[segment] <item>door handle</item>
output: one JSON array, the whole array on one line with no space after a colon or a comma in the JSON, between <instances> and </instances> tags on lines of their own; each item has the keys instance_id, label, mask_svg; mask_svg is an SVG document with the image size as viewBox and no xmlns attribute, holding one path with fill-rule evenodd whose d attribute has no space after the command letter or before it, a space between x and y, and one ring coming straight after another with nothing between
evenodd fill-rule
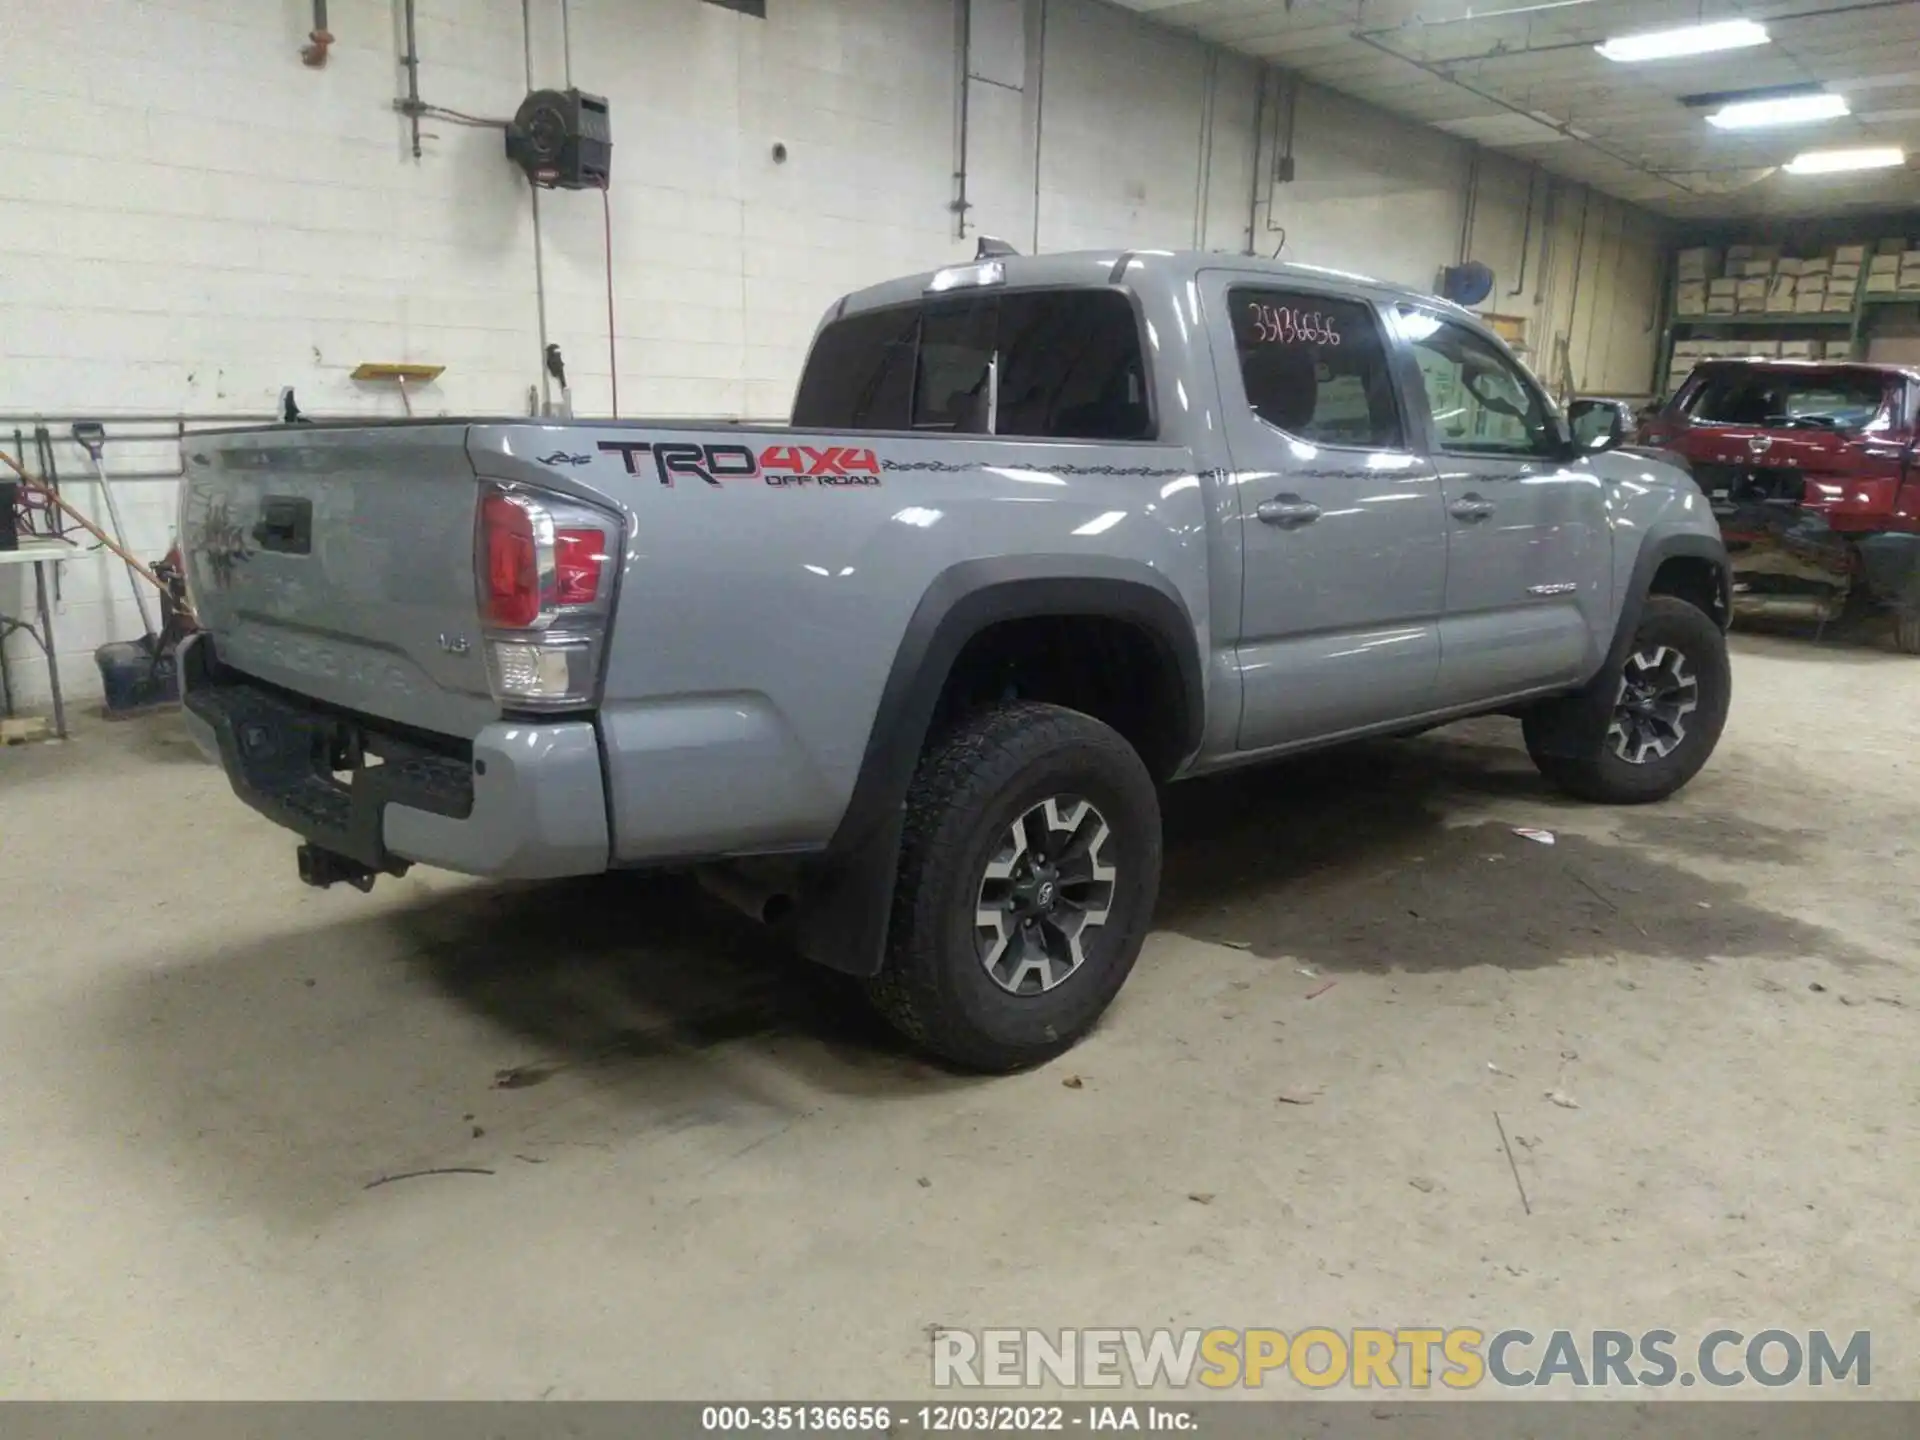
<instances>
[{"instance_id":1,"label":"door handle","mask_svg":"<svg viewBox=\"0 0 1920 1440\"><path fill-rule=\"evenodd\" d=\"M1311 523L1319 518L1322 513L1320 507L1293 494L1285 494L1260 503L1256 509L1256 516L1261 522L1285 528L1294 528Z\"/></svg>"},{"instance_id":2,"label":"door handle","mask_svg":"<svg viewBox=\"0 0 1920 1440\"><path fill-rule=\"evenodd\" d=\"M1495 508L1495 503L1471 493L1449 504L1449 513L1457 519L1470 522L1484 519L1491 515Z\"/></svg>"}]
</instances>

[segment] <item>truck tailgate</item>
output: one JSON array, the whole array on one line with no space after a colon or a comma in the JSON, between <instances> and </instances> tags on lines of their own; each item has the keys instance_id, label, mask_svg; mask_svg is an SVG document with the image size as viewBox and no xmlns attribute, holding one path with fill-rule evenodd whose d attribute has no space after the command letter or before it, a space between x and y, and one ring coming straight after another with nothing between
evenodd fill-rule
<instances>
[{"instance_id":1,"label":"truck tailgate","mask_svg":"<svg viewBox=\"0 0 1920 1440\"><path fill-rule=\"evenodd\" d=\"M303 426L205 435L190 449L181 504L181 539L198 615L220 662L255 678L342 708L442 734L469 738L500 713L490 692L480 638L475 583L475 479L462 422L363 426Z\"/></svg>"}]
</instances>

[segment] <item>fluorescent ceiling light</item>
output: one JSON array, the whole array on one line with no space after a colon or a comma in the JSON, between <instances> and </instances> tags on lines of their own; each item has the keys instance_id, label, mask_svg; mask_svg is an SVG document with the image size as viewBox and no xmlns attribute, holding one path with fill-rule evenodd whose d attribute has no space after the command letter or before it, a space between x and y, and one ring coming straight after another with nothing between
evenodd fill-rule
<instances>
[{"instance_id":1,"label":"fluorescent ceiling light","mask_svg":"<svg viewBox=\"0 0 1920 1440\"><path fill-rule=\"evenodd\" d=\"M1742 129L1806 123L1843 117L1851 113L1846 98L1837 94L1818 92L1731 103L1706 116L1708 124L1724 129Z\"/></svg>"},{"instance_id":2,"label":"fluorescent ceiling light","mask_svg":"<svg viewBox=\"0 0 1920 1440\"><path fill-rule=\"evenodd\" d=\"M1784 168L1790 174L1822 174L1897 167L1905 164L1905 153L1897 147L1863 147L1861 148L1825 150L1804 152L1786 164Z\"/></svg>"},{"instance_id":3,"label":"fluorescent ceiling light","mask_svg":"<svg viewBox=\"0 0 1920 1440\"><path fill-rule=\"evenodd\" d=\"M1718 22L1612 38L1595 47L1602 56L1615 62L1630 63L1680 57L1767 44L1770 38L1766 28L1755 21L1742 19Z\"/></svg>"}]
</instances>

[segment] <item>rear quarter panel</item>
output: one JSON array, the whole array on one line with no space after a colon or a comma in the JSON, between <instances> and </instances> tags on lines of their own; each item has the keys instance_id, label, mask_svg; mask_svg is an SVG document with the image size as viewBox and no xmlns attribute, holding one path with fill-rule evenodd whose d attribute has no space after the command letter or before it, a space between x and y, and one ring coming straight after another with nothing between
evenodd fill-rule
<instances>
[{"instance_id":1,"label":"rear quarter panel","mask_svg":"<svg viewBox=\"0 0 1920 1440\"><path fill-rule=\"evenodd\" d=\"M626 519L626 545L601 709L617 860L626 864L685 855L815 849L831 835L853 789L883 688L917 605L944 570L986 556L1030 557L1039 567L1071 575L1090 561L1164 576L1182 596L1202 657L1212 649L1206 490L1187 449L1171 444L1089 444L950 436L809 433L768 428L475 426L469 445L479 475L566 491L617 509ZM698 473L663 467L660 446L701 447Z\"/></svg>"}]
</instances>

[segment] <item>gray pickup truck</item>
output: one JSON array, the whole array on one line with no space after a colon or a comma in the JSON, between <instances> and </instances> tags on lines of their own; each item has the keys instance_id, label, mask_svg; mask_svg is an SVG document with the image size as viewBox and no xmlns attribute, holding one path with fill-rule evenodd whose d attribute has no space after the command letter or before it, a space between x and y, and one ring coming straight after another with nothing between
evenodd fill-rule
<instances>
[{"instance_id":1,"label":"gray pickup truck","mask_svg":"<svg viewBox=\"0 0 1920 1440\"><path fill-rule=\"evenodd\" d=\"M1668 796L1707 761L1729 707L1727 561L1705 498L1681 471L1597 440L1585 448L1531 376L1472 314L1429 297L1310 267L1211 255L1140 252L993 258L867 289L834 304L819 330L788 427L474 419L277 427L206 434L191 445L180 527L201 633L181 657L188 721L243 800L298 835L301 878L361 885L419 863L483 876L542 878L642 867L687 867L743 910L787 927L804 956L863 978L882 1013L927 1049L969 1068L1006 1070L1057 1055L1093 1025L1129 974L1151 919L1162 865L1158 784L1363 736L1407 733L1480 712L1515 714L1544 775L1578 797L1629 804Z\"/></svg>"}]
</instances>

